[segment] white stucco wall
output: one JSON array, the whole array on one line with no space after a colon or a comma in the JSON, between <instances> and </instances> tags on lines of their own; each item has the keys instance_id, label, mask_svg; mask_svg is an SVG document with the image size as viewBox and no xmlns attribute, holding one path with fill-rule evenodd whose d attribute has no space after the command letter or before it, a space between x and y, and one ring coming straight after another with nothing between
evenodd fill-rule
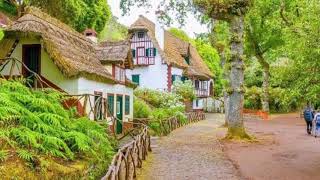
<instances>
[{"instance_id":1,"label":"white stucco wall","mask_svg":"<svg viewBox=\"0 0 320 180\"><path fill-rule=\"evenodd\" d=\"M66 92L70 94L77 94L77 79L69 79L65 78L49 56L44 50L42 47L41 52L41 72L40 74L45 78L50 81L54 84L59 87ZM40 44L40 39L21 38L18 44L14 50L10 57L13 57L21 61L22 61L22 46L25 45ZM21 63L17 63L18 68L15 66L13 75L21 75L22 73L22 67ZM10 70L11 66L11 63L5 67L1 74L5 75L9 75Z\"/></svg>"},{"instance_id":2,"label":"white stucco wall","mask_svg":"<svg viewBox=\"0 0 320 180\"><path fill-rule=\"evenodd\" d=\"M172 73L171 71L172 75L177 75L182 76L183 74L183 69L178 68L176 67L172 67Z\"/></svg>"},{"instance_id":3,"label":"white stucco wall","mask_svg":"<svg viewBox=\"0 0 320 180\"><path fill-rule=\"evenodd\" d=\"M133 89L120 84L116 84L116 85L109 84L98 82L84 78L83 79L82 77L78 79L78 93L81 94L94 94L95 91L101 92L103 93L103 97L106 98L108 94L114 94L114 99L116 102L116 95L122 95L123 97L123 112L124 122L127 122L128 120L133 118ZM130 113L127 115L125 115L125 95L131 96L130 97ZM116 115L116 103L114 103L114 115ZM86 108L87 108L87 112L90 111L90 106L89 102ZM94 115L92 112L88 115L93 119ZM94 103L94 97L91 97L90 101Z\"/></svg>"},{"instance_id":4,"label":"white stucco wall","mask_svg":"<svg viewBox=\"0 0 320 180\"><path fill-rule=\"evenodd\" d=\"M154 65L144 66L139 67L139 66L134 67L133 71L127 70L126 73L127 77L131 80L132 80L132 75L140 75L140 87L154 89L162 90L167 89L167 73L168 67L166 64L162 64L161 58L159 54L159 52L155 58L155 63Z\"/></svg>"}]
</instances>

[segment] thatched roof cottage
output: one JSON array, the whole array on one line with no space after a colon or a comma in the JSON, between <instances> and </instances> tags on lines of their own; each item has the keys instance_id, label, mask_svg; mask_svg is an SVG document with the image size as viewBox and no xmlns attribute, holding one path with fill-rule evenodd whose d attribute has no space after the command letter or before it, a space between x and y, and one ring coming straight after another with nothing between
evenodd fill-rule
<instances>
[{"instance_id":1,"label":"thatched roof cottage","mask_svg":"<svg viewBox=\"0 0 320 180\"><path fill-rule=\"evenodd\" d=\"M127 71L127 76L142 87L167 91L171 91L172 85L175 81L183 81L187 79L191 80L193 82L195 91L197 98L193 103L193 110L203 110L205 99L211 96L213 92L213 74L209 69L195 48L188 42L186 42L178 38L163 28L159 24L155 24L144 16L141 16L131 25L129 30L131 42L131 47L133 56L134 68L132 71Z\"/></svg>"},{"instance_id":2,"label":"thatched roof cottage","mask_svg":"<svg viewBox=\"0 0 320 180\"><path fill-rule=\"evenodd\" d=\"M6 65L0 73L5 76L11 75L29 77L34 85L39 87L39 83L32 75L31 70L39 75L45 84L65 92L72 95L91 94L95 94L90 101L94 102L98 100L95 97L101 96L107 99L108 109L110 113L104 112L95 112L89 116L95 120L98 113L100 118L118 114L120 120L127 121L133 117L133 89L135 86L131 81L126 78L125 73L126 68L132 68L132 57L129 42L107 43L97 44L92 36L97 36L91 31L86 31L85 35L77 32L70 27L36 8L28 7L23 16L19 18L10 25L4 29L5 35L3 39L0 43L0 58L2 61L2 66ZM15 65L11 67L13 60L7 63L2 59L12 58L16 59ZM106 106L102 101L94 104L100 104L97 106ZM89 106L86 110L90 113Z\"/></svg>"}]
</instances>

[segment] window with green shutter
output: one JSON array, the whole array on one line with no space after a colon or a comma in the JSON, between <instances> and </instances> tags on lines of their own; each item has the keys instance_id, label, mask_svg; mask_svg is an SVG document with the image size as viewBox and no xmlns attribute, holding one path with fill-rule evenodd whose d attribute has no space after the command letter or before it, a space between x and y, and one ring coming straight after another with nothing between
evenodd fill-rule
<instances>
[{"instance_id":1,"label":"window with green shutter","mask_svg":"<svg viewBox=\"0 0 320 180\"><path fill-rule=\"evenodd\" d=\"M157 49L155 48L147 48L146 51L146 57L155 57L157 53Z\"/></svg>"},{"instance_id":2,"label":"window with green shutter","mask_svg":"<svg viewBox=\"0 0 320 180\"><path fill-rule=\"evenodd\" d=\"M174 75L172 75L172 80L171 78L172 81L172 85L176 79L176 76Z\"/></svg>"},{"instance_id":3,"label":"window with green shutter","mask_svg":"<svg viewBox=\"0 0 320 180\"><path fill-rule=\"evenodd\" d=\"M137 83L135 84L140 85L140 75L132 75L132 82Z\"/></svg>"},{"instance_id":4,"label":"window with green shutter","mask_svg":"<svg viewBox=\"0 0 320 180\"><path fill-rule=\"evenodd\" d=\"M126 115L130 114L130 96L125 96L125 113Z\"/></svg>"},{"instance_id":5,"label":"window with green shutter","mask_svg":"<svg viewBox=\"0 0 320 180\"><path fill-rule=\"evenodd\" d=\"M134 49L132 49L132 55L134 59L136 56L136 50Z\"/></svg>"},{"instance_id":6,"label":"window with green shutter","mask_svg":"<svg viewBox=\"0 0 320 180\"><path fill-rule=\"evenodd\" d=\"M155 57L157 54L157 49L155 48L153 48L153 56Z\"/></svg>"},{"instance_id":7,"label":"window with green shutter","mask_svg":"<svg viewBox=\"0 0 320 180\"><path fill-rule=\"evenodd\" d=\"M109 113L108 111L108 117L109 117L114 115L114 95L112 94L108 94L107 100L108 104L108 109Z\"/></svg>"}]
</instances>

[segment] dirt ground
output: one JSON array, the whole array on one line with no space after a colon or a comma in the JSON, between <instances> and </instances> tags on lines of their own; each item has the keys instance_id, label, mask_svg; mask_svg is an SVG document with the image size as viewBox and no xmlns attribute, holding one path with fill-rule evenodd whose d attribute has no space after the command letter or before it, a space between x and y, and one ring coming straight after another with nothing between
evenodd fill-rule
<instances>
[{"instance_id":1,"label":"dirt ground","mask_svg":"<svg viewBox=\"0 0 320 180\"><path fill-rule=\"evenodd\" d=\"M285 115L278 115L271 117L271 120L267 121L247 121L245 124L250 133L257 137L260 142L250 144L237 142L229 143L223 143L228 156L246 179L263 180L320 180L320 138L315 138L306 134L305 123L299 116L299 114L287 114Z\"/></svg>"},{"instance_id":2,"label":"dirt ground","mask_svg":"<svg viewBox=\"0 0 320 180\"><path fill-rule=\"evenodd\" d=\"M219 130L219 128L223 123L223 116L218 114L209 114L206 120L180 128L174 131L168 136L155 139L152 142L153 152L147 156L147 161L143 161L143 168L137 173L139 174L137 179L146 180L236 180L241 179L239 172L227 158L223 152L222 147L216 135Z\"/></svg>"}]
</instances>

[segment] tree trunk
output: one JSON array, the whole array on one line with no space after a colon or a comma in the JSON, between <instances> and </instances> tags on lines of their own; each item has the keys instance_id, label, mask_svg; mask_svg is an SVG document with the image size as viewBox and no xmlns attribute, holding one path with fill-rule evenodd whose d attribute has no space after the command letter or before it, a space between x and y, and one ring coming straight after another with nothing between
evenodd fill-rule
<instances>
[{"instance_id":1,"label":"tree trunk","mask_svg":"<svg viewBox=\"0 0 320 180\"><path fill-rule=\"evenodd\" d=\"M244 69L243 54L244 48L243 44L244 24L244 16L236 16L231 19L230 25L231 39L231 58L230 62L231 67L230 76L230 86L228 90L229 94L230 94L229 99L228 118L227 116L228 122L228 133L227 138L250 138L245 131L243 120L243 112L244 90L243 84L244 82Z\"/></svg>"},{"instance_id":2,"label":"tree trunk","mask_svg":"<svg viewBox=\"0 0 320 180\"><path fill-rule=\"evenodd\" d=\"M257 55L257 58L259 62L263 68L263 76L262 93L261 101L262 105L262 110L266 112L269 112L269 80L270 78L269 65L267 61L265 61L264 57L261 55Z\"/></svg>"},{"instance_id":3,"label":"tree trunk","mask_svg":"<svg viewBox=\"0 0 320 180\"><path fill-rule=\"evenodd\" d=\"M229 104L229 95L226 90L226 89L225 87L223 91L224 101L224 106L225 118L225 122L224 126L228 127L228 114L229 110L228 112ZM228 75L229 73L227 69L226 71L226 67L225 69L224 67L226 63L226 59L224 51L223 50L219 53L221 60L221 65L222 69L224 69L223 76L223 78L227 81L229 81Z\"/></svg>"},{"instance_id":4,"label":"tree trunk","mask_svg":"<svg viewBox=\"0 0 320 180\"><path fill-rule=\"evenodd\" d=\"M269 108L269 78L270 76L269 71L269 67L267 68L263 68L263 76L262 93L262 110L269 113L270 109Z\"/></svg>"}]
</instances>

